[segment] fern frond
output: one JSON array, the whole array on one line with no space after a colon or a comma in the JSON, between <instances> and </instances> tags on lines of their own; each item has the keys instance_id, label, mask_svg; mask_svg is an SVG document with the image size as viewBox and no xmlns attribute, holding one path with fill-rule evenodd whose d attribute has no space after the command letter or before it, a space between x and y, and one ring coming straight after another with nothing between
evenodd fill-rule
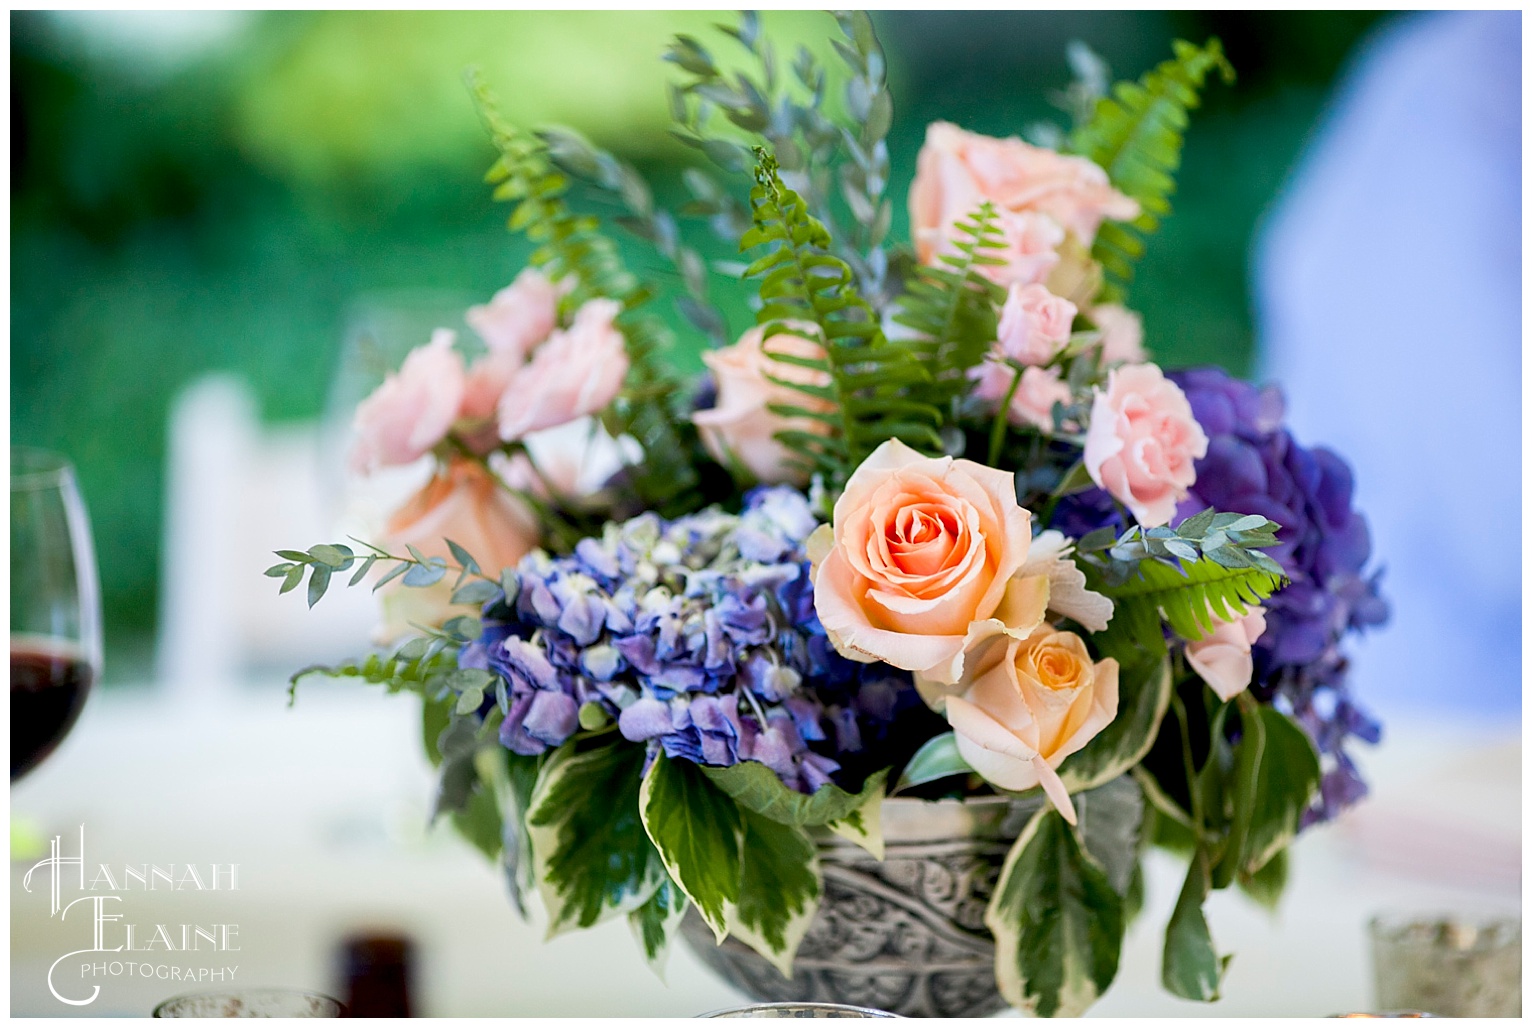
<instances>
[{"instance_id":1,"label":"fern frond","mask_svg":"<svg viewBox=\"0 0 1532 1028\"><path fill-rule=\"evenodd\" d=\"M554 166L545 142L504 120L484 83L471 73L470 85L499 156L485 177L495 187L494 198L516 204L507 223L511 231L523 233L538 246L530 260L555 281L571 275L576 285L566 302L577 305L600 296L618 301L623 309L617 320L632 367L623 392L614 404L618 432L634 436L644 448L645 460L629 468L634 489L646 505L667 513L687 508L686 496L699 480L681 433L685 421L680 412L682 387L661 355L671 340L664 322L639 309L652 295L624 266L613 241L601 233L596 219L572 212L566 200L570 180Z\"/></svg>"},{"instance_id":2,"label":"fern frond","mask_svg":"<svg viewBox=\"0 0 1532 1028\"><path fill-rule=\"evenodd\" d=\"M918 267L900 301L901 312L893 320L917 332L917 338L903 343L926 366L933 380L927 396L944 411L970 391L967 371L981 362L997 333L996 305L1004 300L1004 290L981 274L979 268L999 261L991 255L1005 246L994 206L987 200L966 220L956 224L955 254L942 255L934 265Z\"/></svg>"},{"instance_id":3,"label":"fern frond","mask_svg":"<svg viewBox=\"0 0 1532 1028\"><path fill-rule=\"evenodd\" d=\"M1113 600L1115 607L1109 631L1125 633L1137 641L1159 638L1162 618L1181 638L1192 641L1211 635L1215 619L1228 622L1247 614L1249 605L1261 602L1286 583L1283 577L1255 567L1229 568L1207 558L1183 561L1179 569L1156 559L1139 562L1136 573L1120 586L1093 585Z\"/></svg>"},{"instance_id":4,"label":"fern frond","mask_svg":"<svg viewBox=\"0 0 1532 1028\"><path fill-rule=\"evenodd\" d=\"M1133 264L1144 251L1144 237L1156 230L1161 220L1168 215L1189 111L1200 105L1199 93L1207 76L1217 70L1226 84L1234 80L1234 71L1215 37L1201 48L1182 40L1173 41L1174 57L1146 73L1138 82L1118 82L1111 94L1098 100L1092 117L1071 136L1069 149L1103 167L1115 187L1138 202L1142 213L1130 224L1103 222L1094 244L1093 255L1105 270L1107 297L1120 300L1132 276Z\"/></svg>"},{"instance_id":5,"label":"fern frond","mask_svg":"<svg viewBox=\"0 0 1532 1028\"><path fill-rule=\"evenodd\" d=\"M753 226L741 240L741 251L760 246L772 247L747 268L746 277L758 278L763 305L756 318L770 336L782 332L803 333L805 324L813 326L826 355L822 360L773 356L785 364L822 371L830 386L806 386L784 379L772 379L820 402L831 400L835 416L828 437L800 431L781 431L775 437L795 453L807 468L823 473L831 486L837 488L874 449L893 436L918 449L939 453L942 411L923 399L930 387L930 376L911 350L890 343L884 336L875 313L858 292L852 268L830 252L832 241L824 225L810 214L802 198L783 184L774 156L757 147L756 185L751 194Z\"/></svg>"}]
</instances>

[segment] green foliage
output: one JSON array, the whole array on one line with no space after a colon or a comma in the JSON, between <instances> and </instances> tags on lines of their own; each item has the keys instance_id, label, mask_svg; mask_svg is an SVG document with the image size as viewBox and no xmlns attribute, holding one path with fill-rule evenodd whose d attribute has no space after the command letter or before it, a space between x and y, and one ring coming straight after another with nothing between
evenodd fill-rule
<instances>
[{"instance_id":1,"label":"green foliage","mask_svg":"<svg viewBox=\"0 0 1532 1028\"><path fill-rule=\"evenodd\" d=\"M920 747L907 764L895 788L896 792L949 777L974 773L972 768L962 756L957 747L955 733L949 731L933 737Z\"/></svg>"},{"instance_id":2,"label":"green foliage","mask_svg":"<svg viewBox=\"0 0 1532 1028\"><path fill-rule=\"evenodd\" d=\"M892 123L892 100L886 82L887 61L867 13L858 11L834 13L843 38L830 40L845 75L842 118L831 116L828 72L810 49L800 46L791 64L791 78L780 70L774 48L762 32L758 15L742 11L738 28L718 27L747 51L759 73L740 71L730 77L703 44L691 36L678 34L665 57L690 77L671 88L671 108L677 126L672 135L730 174L746 173L753 164L751 145L762 141L778 158L783 176L806 201L811 212L830 228L836 254L852 268L862 294L880 309L886 300L888 260L884 245L892 220L892 204L885 196L890 172L886 138ZM696 200L692 212L709 215L730 240L739 237L736 206L709 176L696 169L687 178Z\"/></svg>"},{"instance_id":3,"label":"green foliage","mask_svg":"<svg viewBox=\"0 0 1532 1028\"><path fill-rule=\"evenodd\" d=\"M1119 667L1119 703L1117 716L1080 750L1066 758L1059 768L1059 775L1071 793L1097 787L1122 775L1140 762L1152 746L1169 704L1172 685L1169 657L1158 660L1124 664Z\"/></svg>"},{"instance_id":4,"label":"green foliage","mask_svg":"<svg viewBox=\"0 0 1532 1028\"><path fill-rule=\"evenodd\" d=\"M669 941L689 905L689 900L668 875L644 904L628 914L629 923L651 968L663 979Z\"/></svg>"},{"instance_id":5,"label":"green foliage","mask_svg":"<svg viewBox=\"0 0 1532 1028\"><path fill-rule=\"evenodd\" d=\"M709 782L698 766L690 761L671 759L661 753L644 777L638 799L643 825L669 873L721 941L728 932L728 908L740 900L741 866L741 814L734 802ZM637 752L642 760L642 748L626 747Z\"/></svg>"},{"instance_id":6,"label":"green foliage","mask_svg":"<svg viewBox=\"0 0 1532 1028\"><path fill-rule=\"evenodd\" d=\"M1295 839L1301 820L1319 785L1321 773L1318 755L1307 733L1288 716L1269 706L1257 704L1252 700L1242 705L1242 737L1238 751L1248 746L1259 752L1239 763L1240 779L1238 783L1240 815L1249 819L1248 828L1230 845L1222 862L1232 865L1233 874L1247 878L1256 875Z\"/></svg>"},{"instance_id":7,"label":"green foliage","mask_svg":"<svg viewBox=\"0 0 1532 1028\"><path fill-rule=\"evenodd\" d=\"M1197 640L1211 634L1214 618L1230 622L1246 614L1249 606L1267 598L1283 584L1283 578L1253 567L1227 568L1205 558L1182 563L1180 570L1153 560L1141 563L1135 577L1119 587L1104 586L1100 588L1116 605L1109 631L1115 635L1126 632L1149 652L1163 649L1163 638L1160 634L1161 619L1184 639Z\"/></svg>"},{"instance_id":8,"label":"green foliage","mask_svg":"<svg viewBox=\"0 0 1532 1028\"><path fill-rule=\"evenodd\" d=\"M1081 846L1075 830L1047 805L1031 819L1010 850L984 919L996 939L996 977L1005 1000L1026 1013L1042 1016L1079 1016L1108 988L1117 972L1123 934L1122 901L1100 866Z\"/></svg>"},{"instance_id":9,"label":"green foliage","mask_svg":"<svg viewBox=\"0 0 1532 1028\"><path fill-rule=\"evenodd\" d=\"M1260 870L1251 875L1239 874L1236 881L1244 893L1270 912L1276 911L1288 880L1290 856L1290 850L1280 850Z\"/></svg>"},{"instance_id":10,"label":"green foliage","mask_svg":"<svg viewBox=\"0 0 1532 1028\"><path fill-rule=\"evenodd\" d=\"M1107 274L1106 298L1121 299L1132 276L1133 264L1144 251L1144 237L1157 229L1161 220L1168 215L1189 111L1198 105L1200 91L1208 74L1217 70L1227 84L1234 80L1234 72L1216 38L1199 47L1181 40L1173 41L1174 58L1147 72L1139 82L1118 82L1111 94L1098 100L1092 118L1072 134L1068 148L1105 168L1114 186L1138 202L1142 213L1129 226L1109 221L1102 224L1091 252Z\"/></svg>"},{"instance_id":11,"label":"green foliage","mask_svg":"<svg viewBox=\"0 0 1532 1028\"><path fill-rule=\"evenodd\" d=\"M745 942L773 963L786 978L791 976L794 955L817 910L821 892L820 871L816 845L803 828L782 823L745 807L740 807L740 878L737 899L726 907L726 920L729 934Z\"/></svg>"},{"instance_id":12,"label":"green foliage","mask_svg":"<svg viewBox=\"0 0 1532 1028\"><path fill-rule=\"evenodd\" d=\"M996 305L1004 301L1005 290L982 275L979 268L1004 263L992 253L1005 245L994 206L986 200L971 216L957 224L954 241L956 253L942 253L934 264L918 266L906 286L895 321L915 331L917 339L902 344L911 349L928 369L933 382L927 387L929 399L944 410L955 410L956 404L968 395L973 386L966 373L981 362L997 336Z\"/></svg>"},{"instance_id":13,"label":"green foliage","mask_svg":"<svg viewBox=\"0 0 1532 1028\"><path fill-rule=\"evenodd\" d=\"M568 929L589 927L608 917L640 908L665 880L665 870L639 816L640 778L644 760L644 748L621 741L591 747L574 739L557 749L542 768L531 796L526 818L534 861L534 875L548 914L550 937Z\"/></svg>"},{"instance_id":14,"label":"green foliage","mask_svg":"<svg viewBox=\"0 0 1532 1028\"><path fill-rule=\"evenodd\" d=\"M727 767L702 767L709 780L743 808L778 823L795 827L821 826L844 818L867 805L881 802L888 771L884 769L870 776L859 793L848 793L832 783L827 783L808 796L791 789L766 765L754 760L746 760Z\"/></svg>"},{"instance_id":15,"label":"green foliage","mask_svg":"<svg viewBox=\"0 0 1532 1028\"><path fill-rule=\"evenodd\" d=\"M547 144L501 118L486 87L475 79L471 85L499 156L485 177L495 187L494 198L516 203L508 225L538 244L530 260L556 281L572 274L576 286L566 302L576 305L602 296L619 302L623 308L617 322L623 334L631 364L629 378L613 409L617 432L632 434L643 447L645 459L630 469L632 484L645 504L667 514L687 507L685 497L698 480L681 427L688 424L680 413L684 390L663 355L670 342L665 324L640 310L651 294L624 266L612 241L600 232L596 218L575 214L567 203L568 180L553 164Z\"/></svg>"},{"instance_id":16,"label":"green foliage","mask_svg":"<svg viewBox=\"0 0 1532 1028\"><path fill-rule=\"evenodd\" d=\"M628 212L616 222L651 245L676 269L687 292L675 301L682 316L705 334L713 346L723 346L732 341L726 317L709 299L707 267L698 252L682 242L673 214L657 206L651 189L635 168L611 153L596 146L575 130L562 127L538 129L537 136L547 148L550 158L560 171L592 184L616 198Z\"/></svg>"},{"instance_id":17,"label":"green foliage","mask_svg":"<svg viewBox=\"0 0 1532 1028\"><path fill-rule=\"evenodd\" d=\"M1210 1002L1219 999L1219 987L1230 957L1219 957L1214 947L1202 907L1210 891L1210 871L1208 854L1201 847L1195 853L1166 931L1162 968L1162 984L1173 994L1189 1000Z\"/></svg>"},{"instance_id":18,"label":"green foliage","mask_svg":"<svg viewBox=\"0 0 1532 1028\"><path fill-rule=\"evenodd\" d=\"M832 485L840 485L874 448L894 436L919 449L940 452L941 410L910 394L929 383L929 375L910 351L886 341L874 311L858 293L847 264L829 252L830 238L823 225L809 213L801 197L783 184L774 158L758 149L757 184L750 195L755 226L741 239L741 250L764 245L772 248L748 267L746 276L759 277L763 305L757 316L769 335L784 331L803 332L802 324L812 325L826 351L823 360L772 353L774 360L823 372L830 384L815 385L779 380L814 401L834 404L829 414L798 407L772 406L780 414L813 417L828 426L828 436L800 430L783 430L776 435L811 470L823 473Z\"/></svg>"}]
</instances>

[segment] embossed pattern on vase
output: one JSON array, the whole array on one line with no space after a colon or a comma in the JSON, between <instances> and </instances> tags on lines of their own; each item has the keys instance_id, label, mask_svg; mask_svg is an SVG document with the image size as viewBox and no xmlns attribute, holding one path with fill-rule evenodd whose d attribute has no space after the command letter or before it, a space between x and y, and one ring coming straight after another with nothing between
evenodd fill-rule
<instances>
[{"instance_id":1,"label":"embossed pattern on vase","mask_svg":"<svg viewBox=\"0 0 1532 1028\"><path fill-rule=\"evenodd\" d=\"M689 911L681 927L689 946L716 972L756 1000L836 1002L878 1008L909 1016L987 1016L1006 1008L995 983L994 943L982 920L1011 842L1041 801L994 798L962 802L895 799L884 802L885 860L881 863L858 847L826 832L817 834L825 890L818 910L795 957L793 979L788 979L746 945L732 938L717 946L696 911ZM1115 886L1124 889L1132 867L1141 812L1137 787L1122 779L1078 798L1088 848L1105 864Z\"/></svg>"}]
</instances>

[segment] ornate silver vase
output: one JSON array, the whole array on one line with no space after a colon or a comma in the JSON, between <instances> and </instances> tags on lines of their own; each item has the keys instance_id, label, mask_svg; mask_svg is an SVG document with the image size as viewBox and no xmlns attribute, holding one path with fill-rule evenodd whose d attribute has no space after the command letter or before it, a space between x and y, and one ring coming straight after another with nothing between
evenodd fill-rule
<instances>
[{"instance_id":1,"label":"ornate silver vase","mask_svg":"<svg viewBox=\"0 0 1532 1028\"><path fill-rule=\"evenodd\" d=\"M690 948L720 976L755 1001L829 1002L876 1008L907 1016L975 1017L992 1015L1006 1007L995 984L994 941L984 925L984 913L1012 841L1044 801L1040 796L1016 800L998 797L934 802L896 797L884 801L881 819L887 854L881 864L860 848L824 830L816 835L825 886L820 906L795 957L793 977L785 978L770 963L733 937L716 946L711 932L694 910L689 910L680 928ZM1087 850L1101 862L1119 893L1125 890L1133 869L1142 817L1142 794L1130 779L1120 778L1074 798Z\"/></svg>"}]
</instances>

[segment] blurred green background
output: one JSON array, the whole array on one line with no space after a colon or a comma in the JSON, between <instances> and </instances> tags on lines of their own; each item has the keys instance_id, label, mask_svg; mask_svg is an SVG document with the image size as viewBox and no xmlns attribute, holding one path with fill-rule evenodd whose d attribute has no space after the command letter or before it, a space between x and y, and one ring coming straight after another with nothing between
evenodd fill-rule
<instances>
[{"instance_id":1,"label":"blurred green background","mask_svg":"<svg viewBox=\"0 0 1532 1028\"><path fill-rule=\"evenodd\" d=\"M108 618L108 680L144 677L152 647L161 538L166 415L172 397L194 377L219 369L247 377L269 423L321 416L353 300L375 290L442 289L488 296L511 279L526 255L479 179L493 156L463 85L462 69L476 64L521 124L567 123L641 167L663 201L680 202L679 173L691 154L668 140L663 85L675 69L657 59L672 32L689 31L726 50L708 25L733 18L701 12L280 12L12 12L11 436L14 442L61 449L76 460L94 521ZM926 122L940 117L991 135L1014 135L1039 118L1063 119L1046 95L1066 84L1065 44L1080 38L1108 60L1116 78L1136 76L1169 53L1170 39L1220 37L1240 76L1234 88L1213 87L1188 136L1176 210L1143 259L1132 304L1144 313L1148 346L1168 365L1211 361L1245 372L1253 350L1246 263L1252 235L1311 131L1348 53L1382 16L1373 12L886 12L873 16L889 56L896 114L891 136L896 239L906 237L903 203ZM764 18L786 52L836 32L828 15L798 11ZM727 254L700 223L683 228L707 256ZM683 348L675 359L698 368L694 349ZM654 265L632 246L635 264Z\"/></svg>"}]
</instances>

